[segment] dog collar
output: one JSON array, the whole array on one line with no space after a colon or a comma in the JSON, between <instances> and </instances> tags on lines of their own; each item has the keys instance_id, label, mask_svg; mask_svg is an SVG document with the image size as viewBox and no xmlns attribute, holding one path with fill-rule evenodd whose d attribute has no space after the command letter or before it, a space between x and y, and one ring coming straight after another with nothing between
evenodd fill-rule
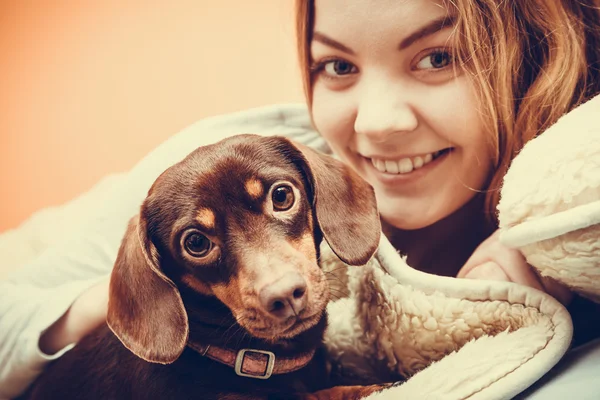
<instances>
[{"instance_id":1,"label":"dog collar","mask_svg":"<svg viewBox=\"0 0 600 400\"><path fill-rule=\"evenodd\" d=\"M253 349L247 349L235 350L218 347L210 345L204 345L192 343L188 343L188 346L202 355L216 361L234 368L236 374L240 376L261 379L268 379L274 374L286 374L300 369L307 365L312 359L315 353L315 349L296 357L292 358L276 357L274 353L269 351Z\"/></svg>"}]
</instances>

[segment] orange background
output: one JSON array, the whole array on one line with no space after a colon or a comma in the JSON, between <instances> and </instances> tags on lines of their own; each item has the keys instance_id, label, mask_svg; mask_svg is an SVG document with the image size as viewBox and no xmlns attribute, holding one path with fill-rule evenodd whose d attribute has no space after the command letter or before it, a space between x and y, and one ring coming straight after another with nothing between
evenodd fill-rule
<instances>
[{"instance_id":1,"label":"orange background","mask_svg":"<svg viewBox=\"0 0 600 400\"><path fill-rule=\"evenodd\" d=\"M92 187L102 177L109 173L127 170L156 145L193 122L204 117L274 103L303 101L295 50L292 0L177 0L133 1L111 0L84 2L72 0L22 0L1 2L0 10L0 232L15 227L37 209L63 203Z\"/></svg>"}]
</instances>

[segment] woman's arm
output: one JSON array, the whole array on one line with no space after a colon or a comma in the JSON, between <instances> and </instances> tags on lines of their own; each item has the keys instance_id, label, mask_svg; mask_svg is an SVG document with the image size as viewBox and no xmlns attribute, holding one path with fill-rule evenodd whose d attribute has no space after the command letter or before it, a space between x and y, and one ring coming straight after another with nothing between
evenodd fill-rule
<instances>
[{"instance_id":1,"label":"woman's arm","mask_svg":"<svg viewBox=\"0 0 600 400\"><path fill-rule=\"evenodd\" d=\"M109 278L106 277L78 296L68 310L55 322L46 330L42 334L39 341L39 348L43 354L56 354L62 349L73 343L79 342L82 338L105 322L107 313L108 302Z\"/></svg>"},{"instance_id":2,"label":"woman's arm","mask_svg":"<svg viewBox=\"0 0 600 400\"><path fill-rule=\"evenodd\" d=\"M94 284L94 280L73 282L56 288L42 289L35 287L4 282L0 283L0 399L11 398L20 395L40 373L48 362L59 357L73 346L68 344L48 354L43 353L38 346L41 334L45 328L54 320L60 317L70 306L74 298Z\"/></svg>"},{"instance_id":3,"label":"woman's arm","mask_svg":"<svg viewBox=\"0 0 600 400\"><path fill-rule=\"evenodd\" d=\"M86 334L105 319L105 305L107 294L101 292L111 270L126 223L107 223L110 218L103 217L89 220L94 223L92 228L82 230L66 241L51 247L32 262L19 269L4 282L0 282L0 398L16 397L41 373L48 362L59 357L71 348L81 336ZM119 212L113 214L115 220L120 219Z\"/></svg>"}]
</instances>

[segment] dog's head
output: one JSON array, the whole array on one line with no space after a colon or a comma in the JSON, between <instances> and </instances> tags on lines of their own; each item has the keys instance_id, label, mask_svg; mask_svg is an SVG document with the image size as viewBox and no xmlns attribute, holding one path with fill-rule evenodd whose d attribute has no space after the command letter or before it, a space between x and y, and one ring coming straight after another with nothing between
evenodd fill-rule
<instances>
[{"instance_id":1,"label":"dog's head","mask_svg":"<svg viewBox=\"0 0 600 400\"><path fill-rule=\"evenodd\" d=\"M267 341L293 337L315 325L323 316L329 294L327 282L318 264L318 249L322 236L341 260L352 265L363 265L372 256L379 242L380 226L372 188L340 162L283 138L240 135L196 150L182 161L165 171L152 186L138 216L132 219L122 243L111 278L108 318L108 324L124 345L141 358L152 362L169 363L177 359L185 347L189 331L188 317L181 294L184 289L217 300L227 307L239 325L253 336Z\"/></svg>"}]
</instances>

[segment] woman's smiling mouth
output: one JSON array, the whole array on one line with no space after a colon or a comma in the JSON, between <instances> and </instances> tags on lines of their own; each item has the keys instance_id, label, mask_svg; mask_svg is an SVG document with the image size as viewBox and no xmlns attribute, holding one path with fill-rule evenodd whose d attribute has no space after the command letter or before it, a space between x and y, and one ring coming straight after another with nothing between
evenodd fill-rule
<instances>
[{"instance_id":1,"label":"woman's smiling mouth","mask_svg":"<svg viewBox=\"0 0 600 400\"><path fill-rule=\"evenodd\" d=\"M446 148L435 152L411 157L405 157L393 160L394 159L383 159L375 157L372 158L364 157L365 159L369 160L373 167L379 172L392 175L401 175L408 174L425 166L453 150L453 148Z\"/></svg>"}]
</instances>

